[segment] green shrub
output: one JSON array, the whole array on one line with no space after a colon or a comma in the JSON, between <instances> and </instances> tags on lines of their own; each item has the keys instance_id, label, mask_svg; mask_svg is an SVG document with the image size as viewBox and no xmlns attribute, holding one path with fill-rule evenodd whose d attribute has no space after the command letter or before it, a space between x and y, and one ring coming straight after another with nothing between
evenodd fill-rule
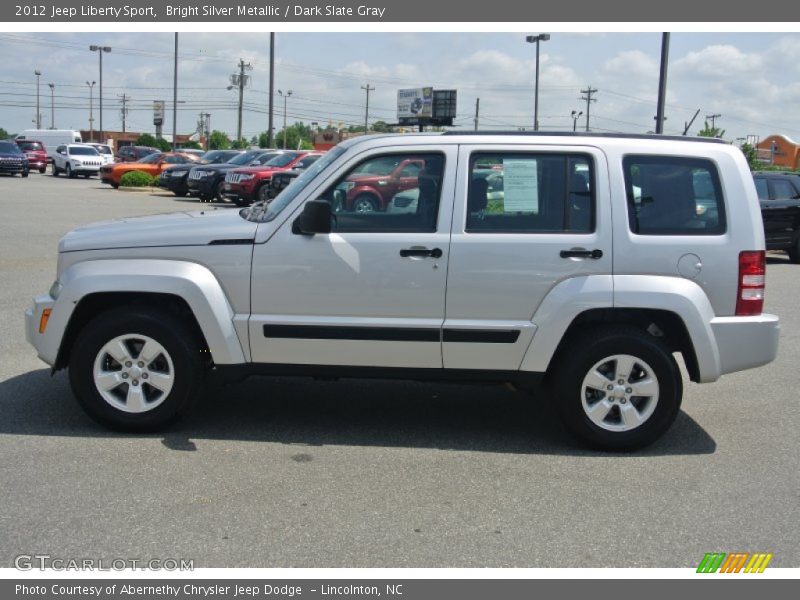
<instances>
[{"instance_id":1,"label":"green shrub","mask_svg":"<svg viewBox=\"0 0 800 600\"><path fill-rule=\"evenodd\" d=\"M121 186L130 187L145 187L154 185L156 179L144 172L140 171L130 171L122 175L120 182Z\"/></svg>"}]
</instances>

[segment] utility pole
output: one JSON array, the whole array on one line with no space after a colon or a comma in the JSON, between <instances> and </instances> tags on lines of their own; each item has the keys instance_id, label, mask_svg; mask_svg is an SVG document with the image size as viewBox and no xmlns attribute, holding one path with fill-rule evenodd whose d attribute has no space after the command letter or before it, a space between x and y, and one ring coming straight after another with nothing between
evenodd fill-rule
<instances>
[{"instance_id":1,"label":"utility pole","mask_svg":"<svg viewBox=\"0 0 800 600\"><path fill-rule=\"evenodd\" d=\"M127 102L130 98L124 93L120 96L121 100L122 106L120 111L122 123L122 133L126 132L126 119L128 111Z\"/></svg>"},{"instance_id":2,"label":"utility pole","mask_svg":"<svg viewBox=\"0 0 800 600\"><path fill-rule=\"evenodd\" d=\"M86 80L86 84L90 90L90 110L89 114L90 134L90 141L94 141L94 132L93 125L94 121L93 114L93 88L96 83L95 81L90 82Z\"/></svg>"},{"instance_id":3,"label":"utility pole","mask_svg":"<svg viewBox=\"0 0 800 600\"><path fill-rule=\"evenodd\" d=\"M55 84L49 82L48 86L50 87L51 91L51 125L50 129L52 130L55 129L54 118L54 90Z\"/></svg>"},{"instance_id":4,"label":"utility pole","mask_svg":"<svg viewBox=\"0 0 800 600\"><path fill-rule=\"evenodd\" d=\"M242 137L243 100L244 88L248 80L249 76L245 75L245 70L251 70L252 66L248 63L245 63L243 59L240 59L239 64L239 73L232 76L231 81L233 85L227 89L231 89L235 86L238 87L239 98L238 103L237 141L241 143Z\"/></svg>"},{"instance_id":5,"label":"utility pole","mask_svg":"<svg viewBox=\"0 0 800 600\"><path fill-rule=\"evenodd\" d=\"M691 120L687 123L685 121L685 127L683 133L684 136L686 136L691 126L692 125L699 114L701 110L702 109L697 109L697 110Z\"/></svg>"},{"instance_id":6,"label":"utility pole","mask_svg":"<svg viewBox=\"0 0 800 600\"><path fill-rule=\"evenodd\" d=\"M273 145L273 131L274 125L273 121L274 103L274 61L275 39L275 32L270 32L270 56L269 79L269 98L268 96L269 108L268 126L267 135L267 146L272 149Z\"/></svg>"},{"instance_id":7,"label":"utility pole","mask_svg":"<svg viewBox=\"0 0 800 600\"><path fill-rule=\"evenodd\" d=\"M474 130L478 132L479 120L479 108L480 98L476 98L475 112L474 121Z\"/></svg>"},{"instance_id":8,"label":"utility pole","mask_svg":"<svg viewBox=\"0 0 800 600\"><path fill-rule=\"evenodd\" d=\"M37 86L36 117L36 126L37 130L41 129L41 122L40 99L40 78L42 74L40 70L35 70L34 73L37 79Z\"/></svg>"},{"instance_id":9,"label":"utility pole","mask_svg":"<svg viewBox=\"0 0 800 600\"><path fill-rule=\"evenodd\" d=\"M715 123L716 119L721 117L723 115L719 114L713 114L709 115L706 115L705 119L710 120L711 120L711 130L715 129Z\"/></svg>"},{"instance_id":10,"label":"utility pole","mask_svg":"<svg viewBox=\"0 0 800 600\"><path fill-rule=\"evenodd\" d=\"M365 86L361 86L361 90L365 90L366 94L366 98L365 121L365 135L369 134L368 133L368 128L369 106L369 96L370 92L375 90L375 87L370 87L369 83Z\"/></svg>"},{"instance_id":11,"label":"utility pole","mask_svg":"<svg viewBox=\"0 0 800 600\"><path fill-rule=\"evenodd\" d=\"M596 98L592 98L592 95L598 92L598 89L592 88L591 85L585 90L580 90L580 93L585 94L580 99L586 101L586 124L585 131L588 132L590 131L590 106L592 102L597 102Z\"/></svg>"},{"instance_id":12,"label":"utility pole","mask_svg":"<svg viewBox=\"0 0 800 600\"><path fill-rule=\"evenodd\" d=\"M176 130L177 108L177 99L178 89L177 85L178 63L178 33L175 31L174 38L174 66L173 89L173 109L172 144L172 150L175 151L176 147Z\"/></svg>"},{"instance_id":13,"label":"utility pole","mask_svg":"<svg viewBox=\"0 0 800 600\"><path fill-rule=\"evenodd\" d=\"M662 33L661 62L660 71L656 120L656 134L663 134L665 115L665 102L667 79L668 57L669 51L670 33Z\"/></svg>"}]
</instances>

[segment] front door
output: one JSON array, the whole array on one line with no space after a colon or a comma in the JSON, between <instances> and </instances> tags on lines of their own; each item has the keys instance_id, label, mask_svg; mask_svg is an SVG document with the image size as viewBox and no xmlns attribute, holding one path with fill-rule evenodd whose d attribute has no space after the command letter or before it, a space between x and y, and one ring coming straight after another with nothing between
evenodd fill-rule
<instances>
[{"instance_id":1,"label":"front door","mask_svg":"<svg viewBox=\"0 0 800 600\"><path fill-rule=\"evenodd\" d=\"M252 361L263 363L422 368L442 368L441 330L444 317L446 280L457 147L437 148L435 152L424 146L375 150L356 157L333 174L319 198L335 204L337 194L344 193L342 184L355 172L370 171L371 164L385 164L387 156L399 162L414 158L426 164L416 179L416 187L402 193L415 196L406 210L393 212L390 208L370 212L336 211L331 234L301 235L292 232L292 223L302 208L297 206L292 214L266 243L254 246L252 278L252 313L249 326Z\"/></svg>"}]
</instances>

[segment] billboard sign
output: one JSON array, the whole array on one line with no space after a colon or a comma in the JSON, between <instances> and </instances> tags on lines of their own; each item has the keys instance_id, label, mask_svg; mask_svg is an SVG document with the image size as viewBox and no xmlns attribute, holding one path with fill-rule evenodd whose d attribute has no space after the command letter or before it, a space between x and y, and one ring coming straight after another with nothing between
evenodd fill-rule
<instances>
[{"instance_id":1,"label":"billboard sign","mask_svg":"<svg viewBox=\"0 0 800 600\"><path fill-rule=\"evenodd\" d=\"M397 99L397 116L400 121L411 119L430 119L433 115L433 87L424 87L418 88L398 90Z\"/></svg>"},{"instance_id":2,"label":"billboard sign","mask_svg":"<svg viewBox=\"0 0 800 600\"><path fill-rule=\"evenodd\" d=\"M161 126L164 121L165 105L165 101L153 101L153 122L155 126Z\"/></svg>"}]
</instances>

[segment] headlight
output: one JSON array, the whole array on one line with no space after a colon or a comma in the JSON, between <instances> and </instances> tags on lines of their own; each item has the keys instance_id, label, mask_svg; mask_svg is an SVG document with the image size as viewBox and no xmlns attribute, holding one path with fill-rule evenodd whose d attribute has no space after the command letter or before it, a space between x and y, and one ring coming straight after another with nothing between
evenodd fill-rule
<instances>
[{"instance_id":1,"label":"headlight","mask_svg":"<svg viewBox=\"0 0 800 600\"><path fill-rule=\"evenodd\" d=\"M82 162L81 161L76 159L72 159L72 162L73 166L82 166Z\"/></svg>"},{"instance_id":2,"label":"headlight","mask_svg":"<svg viewBox=\"0 0 800 600\"><path fill-rule=\"evenodd\" d=\"M55 300L58 298L63 287L61 283L56 279L51 286L49 293L50 297Z\"/></svg>"},{"instance_id":3,"label":"headlight","mask_svg":"<svg viewBox=\"0 0 800 600\"><path fill-rule=\"evenodd\" d=\"M210 171L201 170L197 172L199 177L202 178L204 178L209 176L213 173Z\"/></svg>"},{"instance_id":4,"label":"headlight","mask_svg":"<svg viewBox=\"0 0 800 600\"><path fill-rule=\"evenodd\" d=\"M240 174L239 176L239 180L242 181L248 181L253 179L255 175L251 174Z\"/></svg>"}]
</instances>

